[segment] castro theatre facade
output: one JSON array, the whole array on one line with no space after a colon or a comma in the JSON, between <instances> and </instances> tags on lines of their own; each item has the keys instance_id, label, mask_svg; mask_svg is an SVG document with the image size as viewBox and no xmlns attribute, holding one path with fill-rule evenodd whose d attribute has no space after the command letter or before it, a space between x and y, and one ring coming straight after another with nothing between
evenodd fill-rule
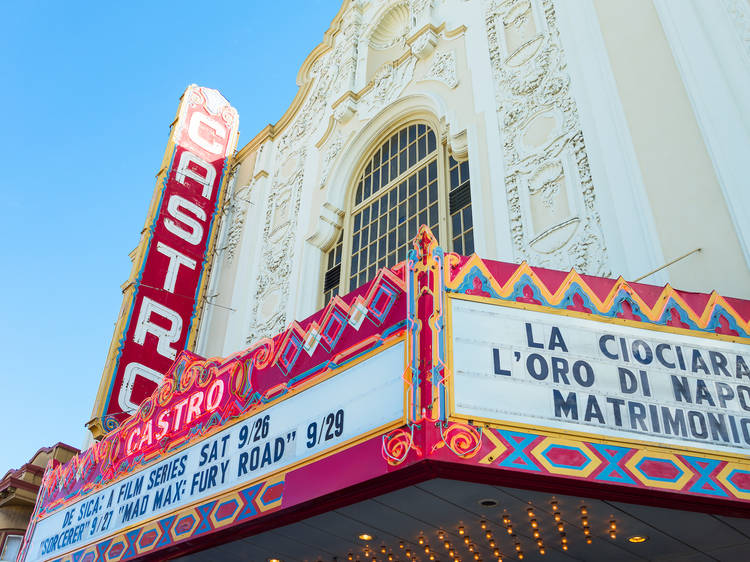
<instances>
[{"instance_id":1,"label":"castro theatre facade","mask_svg":"<svg viewBox=\"0 0 750 562\"><path fill-rule=\"evenodd\" d=\"M88 427L97 440L68 463L48 465L19 560L249 560L256 561L743 560L750 557L750 210L744 160L750 149L746 95L750 62L743 24L750 19L746 2L486 0L345 1L322 40L298 72L299 94L283 117L235 152L239 115L217 91L191 85L182 97L154 194Z\"/></svg>"}]
</instances>

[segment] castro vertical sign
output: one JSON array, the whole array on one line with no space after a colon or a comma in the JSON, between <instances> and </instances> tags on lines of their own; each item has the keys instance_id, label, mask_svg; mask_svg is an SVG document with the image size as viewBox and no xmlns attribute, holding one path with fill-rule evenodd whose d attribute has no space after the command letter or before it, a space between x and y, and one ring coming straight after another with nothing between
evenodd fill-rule
<instances>
[{"instance_id":1,"label":"castro vertical sign","mask_svg":"<svg viewBox=\"0 0 750 562\"><path fill-rule=\"evenodd\" d=\"M206 278L208 257L215 241L215 218L222 200L227 162L236 147L238 132L238 114L217 90L190 85L182 96L176 120L173 124L141 240L135 254L130 278L124 289L124 300L111 345L89 427L96 436L113 429L154 391L180 350L184 349L197 325Z\"/></svg>"}]
</instances>

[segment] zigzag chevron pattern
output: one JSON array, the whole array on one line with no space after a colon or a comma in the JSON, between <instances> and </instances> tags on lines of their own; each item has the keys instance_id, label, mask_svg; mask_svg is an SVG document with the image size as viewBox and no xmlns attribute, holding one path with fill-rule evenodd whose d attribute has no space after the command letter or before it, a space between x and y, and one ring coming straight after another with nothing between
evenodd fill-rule
<instances>
[{"instance_id":1,"label":"zigzag chevron pattern","mask_svg":"<svg viewBox=\"0 0 750 562\"><path fill-rule=\"evenodd\" d=\"M668 284L663 287L627 282L622 278L612 279L581 275L573 269L568 273L529 266L526 262L512 264L482 259L475 255L468 257L450 253L445 255L447 292L488 297L576 312L715 334L729 338L750 338L750 302L719 295L715 291L709 294L693 293L675 290Z\"/></svg>"}]
</instances>

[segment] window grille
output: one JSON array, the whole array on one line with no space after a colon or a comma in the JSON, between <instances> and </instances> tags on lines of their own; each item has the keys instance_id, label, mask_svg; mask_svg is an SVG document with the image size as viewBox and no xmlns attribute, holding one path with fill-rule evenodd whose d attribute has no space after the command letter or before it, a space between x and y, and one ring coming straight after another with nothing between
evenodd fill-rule
<instances>
[{"instance_id":1,"label":"window grille","mask_svg":"<svg viewBox=\"0 0 750 562\"><path fill-rule=\"evenodd\" d=\"M371 280L380 268L393 266L406 258L407 251L421 224L427 224L441 242L441 230L450 230L448 237L455 252L473 253L473 227L468 162L459 162L449 155L446 166L443 151L433 130L424 123L415 123L400 129L383 142L368 160L356 183L352 207L345 218L344 229L336 243L328 253L323 283L323 295L326 303L337 292L347 292Z\"/></svg>"}]
</instances>

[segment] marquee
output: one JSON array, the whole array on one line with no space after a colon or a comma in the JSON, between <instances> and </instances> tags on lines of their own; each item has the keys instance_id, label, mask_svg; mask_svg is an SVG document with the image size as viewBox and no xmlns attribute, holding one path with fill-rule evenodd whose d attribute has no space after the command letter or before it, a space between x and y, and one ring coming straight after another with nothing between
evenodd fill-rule
<instances>
[{"instance_id":1,"label":"marquee","mask_svg":"<svg viewBox=\"0 0 750 562\"><path fill-rule=\"evenodd\" d=\"M715 513L750 515L749 415L750 302L586 276L445 253L424 226L407 261L344 297L336 297L319 313L231 357L206 359L185 351L178 355L163 383L116 431L66 465L48 468L23 549L23 560L123 560L166 557L274 527L349 502L436 476L489 482L684 508L684 498L690 497L690 508Z\"/></svg>"}]
</instances>

